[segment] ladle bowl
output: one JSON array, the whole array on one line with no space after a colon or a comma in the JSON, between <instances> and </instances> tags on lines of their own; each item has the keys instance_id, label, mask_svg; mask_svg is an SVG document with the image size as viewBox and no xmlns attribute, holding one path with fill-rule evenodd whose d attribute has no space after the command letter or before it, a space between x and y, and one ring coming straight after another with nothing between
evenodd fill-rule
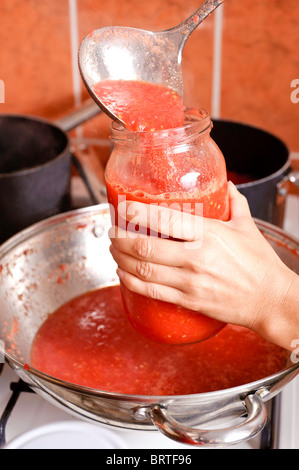
<instances>
[{"instance_id":1,"label":"ladle bowl","mask_svg":"<svg viewBox=\"0 0 299 470\"><path fill-rule=\"evenodd\" d=\"M101 101L94 91L94 85L105 80L135 80L161 84L174 90L183 98L183 81L181 65L182 52L187 39L197 26L225 0L208 0L199 7L191 16L177 26L167 30L156 32L127 27L115 26L104 27L90 32L82 41L79 51L79 67L83 81L89 93L103 110L107 114L114 120L123 124L121 120Z\"/></svg>"}]
</instances>

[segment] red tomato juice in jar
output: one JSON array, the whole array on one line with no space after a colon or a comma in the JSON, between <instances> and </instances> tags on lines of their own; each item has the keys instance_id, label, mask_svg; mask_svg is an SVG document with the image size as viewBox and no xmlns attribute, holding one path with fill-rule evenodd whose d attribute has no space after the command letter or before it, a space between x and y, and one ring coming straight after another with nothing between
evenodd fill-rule
<instances>
[{"instance_id":1,"label":"red tomato juice in jar","mask_svg":"<svg viewBox=\"0 0 299 470\"><path fill-rule=\"evenodd\" d=\"M115 223L124 225L118 217L117 207L124 199L148 204L163 205L178 210L221 220L229 220L229 211L226 169L224 157L216 144L210 137L211 123L209 114L205 110L195 109L185 110L182 117L182 110L174 92L159 98L161 90L150 84L153 89L150 101L150 113L147 109L148 84L145 84L143 100L141 100L142 86L138 88L138 103L142 103L142 109L134 110L134 118L130 122L134 121L135 130L131 131L113 122L111 133L114 148L106 168L106 181L108 200L115 212ZM225 324L194 311L166 302L149 298L132 292L121 281L121 288L125 309L131 322L138 331L148 338L159 342L171 344L186 344L204 340L213 336L223 328ZM156 104L164 120L163 109L167 109L167 98L170 102L169 108L171 112L167 113L166 129L157 117L151 122L150 117ZM134 97L134 82L125 86L128 95L128 87L132 86L131 92ZM129 100L130 106L134 107L134 100ZM142 120L143 114L147 119Z\"/></svg>"}]
</instances>

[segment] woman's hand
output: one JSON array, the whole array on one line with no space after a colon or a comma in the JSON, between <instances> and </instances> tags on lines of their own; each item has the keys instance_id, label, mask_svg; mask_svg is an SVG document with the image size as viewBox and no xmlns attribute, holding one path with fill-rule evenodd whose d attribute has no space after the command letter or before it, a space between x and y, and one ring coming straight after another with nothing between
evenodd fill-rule
<instances>
[{"instance_id":1,"label":"woman's hand","mask_svg":"<svg viewBox=\"0 0 299 470\"><path fill-rule=\"evenodd\" d=\"M149 297L173 303L207 315L221 321L242 325L254 330L268 339L290 350L292 339L299 337L298 302L298 276L285 266L255 225L250 213L246 198L239 193L234 185L229 183L231 218L226 222L193 216L186 217L179 211L133 202L122 203L118 213L125 218L160 233L173 237L180 233L184 242L171 239L140 235L114 227L111 231L111 252L118 266L118 274L121 280L130 290ZM292 316L289 307L291 298L297 306L296 314Z\"/></svg>"}]
</instances>

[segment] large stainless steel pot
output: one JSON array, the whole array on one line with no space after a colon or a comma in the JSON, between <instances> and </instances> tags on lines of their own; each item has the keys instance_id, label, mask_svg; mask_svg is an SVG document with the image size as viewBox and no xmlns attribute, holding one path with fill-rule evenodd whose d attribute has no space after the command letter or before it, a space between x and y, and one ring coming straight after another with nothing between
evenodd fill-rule
<instances>
[{"instance_id":1,"label":"large stainless steel pot","mask_svg":"<svg viewBox=\"0 0 299 470\"><path fill-rule=\"evenodd\" d=\"M0 247L0 342L7 361L20 377L47 400L84 419L109 425L136 430L159 430L171 438L187 444L217 446L236 443L253 437L264 427L267 418L264 403L276 395L299 372L299 363L292 363L291 354L284 370L258 381L234 388L209 393L175 396L137 396L106 392L73 385L46 375L25 365L30 363L31 344L37 330L51 312L74 297L101 286L117 282L114 263L108 249L110 243L107 234L110 223L109 206L104 204L91 208L81 209L43 221L17 235ZM257 221L258 225L285 263L295 271L299 272L299 242L268 223Z\"/></svg>"}]
</instances>

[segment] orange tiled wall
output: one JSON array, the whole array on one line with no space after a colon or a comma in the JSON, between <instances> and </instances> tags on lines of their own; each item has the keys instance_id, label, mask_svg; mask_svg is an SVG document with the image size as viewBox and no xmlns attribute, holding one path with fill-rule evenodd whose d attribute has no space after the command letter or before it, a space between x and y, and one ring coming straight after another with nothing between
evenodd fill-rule
<instances>
[{"instance_id":1,"label":"orange tiled wall","mask_svg":"<svg viewBox=\"0 0 299 470\"><path fill-rule=\"evenodd\" d=\"M291 102L291 82L299 77L299 0L226 0L222 6L191 35L183 54L183 68L185 83L185 105L206 107L213 116L239 120L260 126L280 136L294 152L299 152L299 103ZM78 46L83 37L92 29L108 25L123 25L155 30L167 29L189 16L199 5L201 0L152 0L148 2L132 0L0 0L0 79L5 86L5 104L0 94L0 112L33 114L53 120L82 102L87 96L80 80L76 58ZM108 150L109 120L104 116L99 116L79 131L87 138L98 139Z\"/></svg>"}]
</instances>

